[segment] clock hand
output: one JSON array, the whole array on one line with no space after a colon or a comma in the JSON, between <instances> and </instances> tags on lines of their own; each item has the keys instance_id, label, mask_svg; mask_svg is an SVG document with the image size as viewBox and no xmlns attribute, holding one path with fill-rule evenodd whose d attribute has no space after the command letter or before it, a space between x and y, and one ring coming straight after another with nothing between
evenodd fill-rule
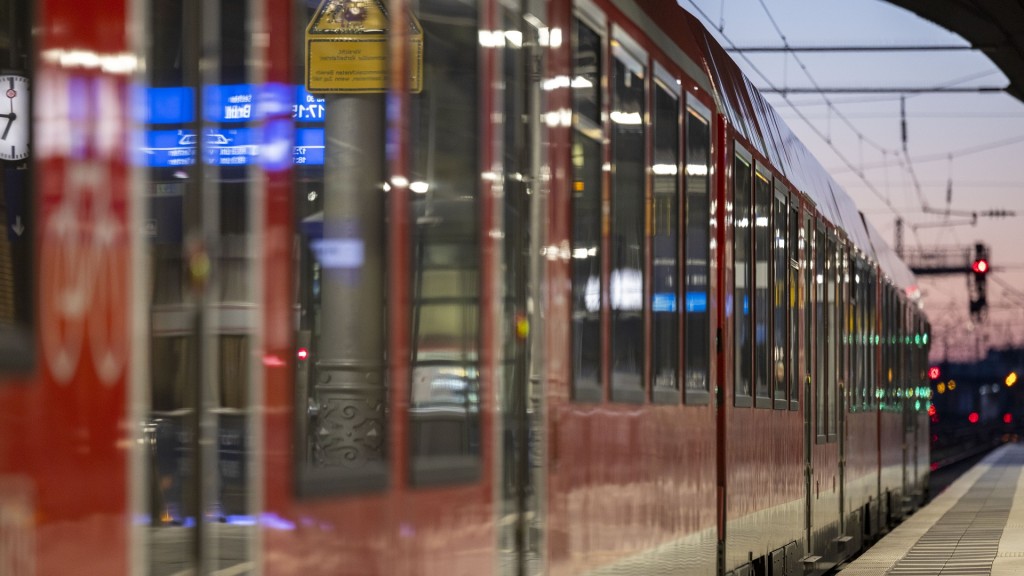
<instances>
[{"instance_id":1,"label":"clock hand","mask_svg":"<svg viewBox=\"0 0 1024 576\"><path fill-rule=\"evenodd\" d=\"M13 121L15 119L13 114L8 116L7 123L2 135L0 135L0 139L5 140L10 128Z\"/></svg>"}]
</instances>

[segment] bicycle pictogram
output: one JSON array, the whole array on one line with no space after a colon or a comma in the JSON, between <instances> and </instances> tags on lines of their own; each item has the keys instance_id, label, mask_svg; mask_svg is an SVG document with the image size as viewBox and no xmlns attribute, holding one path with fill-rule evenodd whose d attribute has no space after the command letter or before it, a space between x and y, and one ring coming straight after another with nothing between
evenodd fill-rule
<instances>
[{"instance_id":1,"label":"bicycle pictogram","mask_svg":"<svg viewBox=\"0 0 1024 576\"><path fill-rule=\"evenodd\" d=\"M124 371L128 354L127 308L129 304L127 268L129 253L125 228L113 210L111 166L104 161L78 161L67 164L64 171L63 193L59 204L45 223L40 248L40 287L42 291L40 314L43 355L53 377L59 384L68 384L74 378L85 355L90 358L97 380L106 385L113 385Z\"/></svg>"}]
</instances>

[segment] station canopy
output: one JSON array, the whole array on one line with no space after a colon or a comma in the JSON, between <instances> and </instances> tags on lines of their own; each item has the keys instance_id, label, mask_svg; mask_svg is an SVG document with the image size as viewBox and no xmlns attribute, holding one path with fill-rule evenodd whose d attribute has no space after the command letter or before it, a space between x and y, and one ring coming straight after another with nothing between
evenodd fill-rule
<instances>
[{"instance_id":1,"label":"station canopy","mask_svg":"<svg viewBox=\"0 0 1024 576\"><path fill-rule=\"evenodd\" d=\"M1024 101L1024 0L888 0L893 4L912 12L957 34L969 42L972 46L986 54L1010 80L1006 91L1019 100Z\"/></svg>"}]
</instances>

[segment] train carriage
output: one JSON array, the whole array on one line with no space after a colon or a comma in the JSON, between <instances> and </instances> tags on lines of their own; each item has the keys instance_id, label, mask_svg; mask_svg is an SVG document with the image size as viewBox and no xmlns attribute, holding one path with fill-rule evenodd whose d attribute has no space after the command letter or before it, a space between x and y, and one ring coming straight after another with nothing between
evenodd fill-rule
<instances>
[{"instance_id":1,"label":"train carriage","mask_svg":"<svg viewBox=\"0 0 1024 576\"><path fill-rule=\"evenodd\" d=\"M928 481L927 326L912 275L696 18L671 1L589 0L511 3L461 0L198 0L93 2L1 0L11 16L0 83L6 90L2 205L10 229L0 248L0 574L823 574L922 502Z\"/></svg>"}]
</instances>

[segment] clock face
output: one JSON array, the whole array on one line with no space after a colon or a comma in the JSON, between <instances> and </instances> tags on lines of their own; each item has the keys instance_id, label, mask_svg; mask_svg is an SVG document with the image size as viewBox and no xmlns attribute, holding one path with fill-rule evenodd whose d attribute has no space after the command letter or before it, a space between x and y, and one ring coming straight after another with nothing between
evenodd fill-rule
<instances>
[{"instance_id":1,"label":"clock face","mask_svg":"<svg viewBox=\"0 0 1024 576\"><path fill-rule=\"evenodd\" d=\"M17 161L27 159L29 155L30 115L29 108L30 93L28 77L16 75L0 75L0 160Z\"/></svg>"}]
</instances>

